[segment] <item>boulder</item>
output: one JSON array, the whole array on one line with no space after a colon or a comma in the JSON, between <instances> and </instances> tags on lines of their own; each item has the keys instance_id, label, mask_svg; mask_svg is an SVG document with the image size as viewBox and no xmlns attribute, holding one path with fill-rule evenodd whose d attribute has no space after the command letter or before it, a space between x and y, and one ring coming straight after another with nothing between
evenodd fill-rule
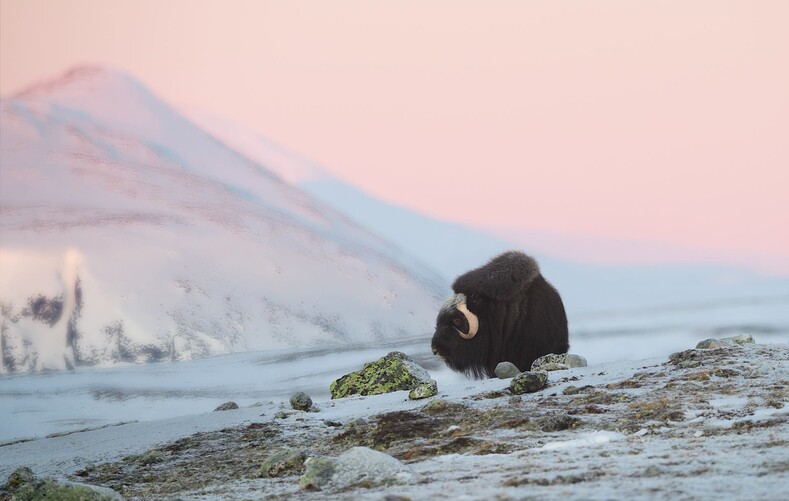
<instances>
[{"instance_id":1,"label":"boulder","mask_svg":"<svg viewBox=\"0 0 789 501\"><path fill-rule=\"evenodd\" d=\"M331 383L330 390L333 399L342 398L354 395L374 395L403 390L412 390L424 384L428 384L431 380L430 374L406 355L400 352L392 352L374 362L366 363L362 369L345 375Z\"/></svg>"},{"instance_id":2,"label":"boulder","mask_svg":"<svg viewBox=\"0 0 789 501\"><path fill-rule=\"evenodd\" d=\"M410 476L407 467L398 460L387 454L364 447L353 447L336 458L310 458L305 464L306 470L300 481L301 488L312 490L330 489L343 490L355 485L363 484L368 487L405 481Z\"/></svg>"}]
</instances>

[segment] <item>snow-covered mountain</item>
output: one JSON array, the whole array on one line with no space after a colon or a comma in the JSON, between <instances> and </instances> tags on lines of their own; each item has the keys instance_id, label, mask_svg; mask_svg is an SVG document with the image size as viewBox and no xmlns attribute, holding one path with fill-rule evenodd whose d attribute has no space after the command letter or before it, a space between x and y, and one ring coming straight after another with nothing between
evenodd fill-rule
<instances>
[{"instance_id":1,"label":"snow-covered mountain","mask_svg":"<svg viewBox=\"0 0 789 501\"><path fill-rule=\"evenodd\" d=\"M3 372L112 363L185 359L246 350L374 340L428 333L447 285L443 279L384 240L197 127L131 77L117 70L86 66L0 101L0 344Z\"/></svg>"},{"instance_id":2,"label":"snow-covered mountain","mask_svg":"<svg viewBox=\"0 0 789 501\"><path fill-rule=\"evenodd\" d=\"M567 240L523 230L510 232L509 237L452 222L436 220L406 208L387 203L332 175L314 163L257 133L223 118L193 110L185 110L187 116L210 133L366 227L372 229L439 273L448 281L505 250L519 248L537 257L544 275L561 291L570 320L571 340L586 336L618 335L623 331L650 334L651 343L691 328L710 335L719 331L748 331L784 336L789 330L789 277L774 277L738 267L714 264L591 264L558 258L547 249L567 245ZM571 244L582 247L617 244L609 240L574 237Z\"/></svg>"}]
</instances>

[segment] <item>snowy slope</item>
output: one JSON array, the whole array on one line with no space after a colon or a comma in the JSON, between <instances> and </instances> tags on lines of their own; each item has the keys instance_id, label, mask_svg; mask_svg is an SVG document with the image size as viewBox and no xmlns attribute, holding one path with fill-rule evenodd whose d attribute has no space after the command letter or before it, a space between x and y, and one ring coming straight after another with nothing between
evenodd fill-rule
<instances>
[{"instance_id":1,"label":"snowy slope","mask_svg":"<svg viewBox=\"0 0 789 501\"><path fill-rule=\"evenodd\" d=\"M436 220L411 210L390 204L369 195L294 153L249 129L222 118L193 110L187 110L191 119L213 135L368 228L372 229L439 273L450 282L458 275L485 262L491 257L505 250L519 248L537 256L544 275L561 291L571 325L571 339L594 337L616 337L626 330L635 334L653 335L653 340L693 330L708 337L720 331L747 331L786 336L789 332L789 277L770 277L755 271L730 266L711 264L612 265L582 263L560 258L548 251L566 243L567 239L555 240L554 236L525 231L511 232L511 241L486 231L451 222ZM599 242L586 242L596 248L609 241L601 237ZM584 239L576 238L572 244L585 247Z\"/></svg>"},{"instance_id":2,"label":"snowy slope","mask_svg":"<svg viewBox=\"0 0 789 501\"><path fill-rule=\"evenodd\" d=\"M381 339L428 332L447 285L440 277L417 264L383 240L196 127L129 76L113 69L81 68L1 101L0 278L2 372L129 361L176 360L238 351Z\"/></svg>"}]
</instances>

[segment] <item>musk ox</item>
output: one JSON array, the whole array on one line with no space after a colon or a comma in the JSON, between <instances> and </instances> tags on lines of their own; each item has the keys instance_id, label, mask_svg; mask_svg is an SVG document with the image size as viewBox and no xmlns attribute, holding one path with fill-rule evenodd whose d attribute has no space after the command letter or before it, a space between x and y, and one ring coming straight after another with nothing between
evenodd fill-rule
<instances>
[{"instance_id":1,"label":"musk ox","mask_svg":"<svg viewBox=\"0 0 789 501\"><path fill-rule=\"evenodd\" d=\"M476 378L493 377L495 367L502 361L512 362L522 371L529 370L535 359L548 353L566 353L569 348L567 318L560 295L554 287L544 279L535 260L522 252L510 251L493 258L490 262L458 277L453 284L454 295L444 304L437 316L435 333L432 339L433 353L441 357L450 368Z\"/></svg>"}]
</instances>

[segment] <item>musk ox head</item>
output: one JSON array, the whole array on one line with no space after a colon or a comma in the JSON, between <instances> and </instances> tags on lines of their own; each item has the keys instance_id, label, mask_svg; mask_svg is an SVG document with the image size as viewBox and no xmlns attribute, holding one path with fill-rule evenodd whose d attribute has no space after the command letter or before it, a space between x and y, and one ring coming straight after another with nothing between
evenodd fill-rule
<instances>
[{"instance_id":1,"label":"musk ox head","mask_svg":"<svg viewBox=\"0 0 789 501\"><path fill-rule=\"evenodd\" d=\"M498 256L485 265L458 277L453 285L454 295L447 300L438 313L432 344L433 353L442 358L450 368L473 377L492 377L497 363L509 360L521 370L528 370L537 357L550 353L564 353L569 349L566 314L559 294L542 276L535 260L522 252L511 251Z\"/></svg>"}]
</instances>

